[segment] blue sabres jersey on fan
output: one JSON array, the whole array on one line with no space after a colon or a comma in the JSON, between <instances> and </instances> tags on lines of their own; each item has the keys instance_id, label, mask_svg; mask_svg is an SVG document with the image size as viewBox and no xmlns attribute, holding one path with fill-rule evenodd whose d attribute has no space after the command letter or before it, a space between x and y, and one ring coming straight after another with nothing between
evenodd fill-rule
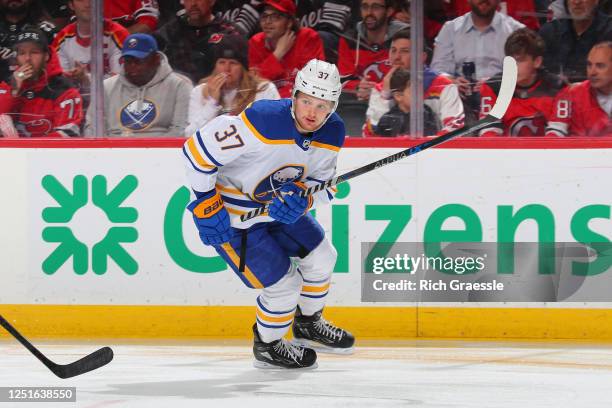
<instances>
[{"instance_id":1,"label":"blue sabres jersey on fan","mask_svg":"<svg viewBox=\"0 0 612 408\"><path fill-rule=\"evenodd\" d=\"M274 221L267 214L241 223L239 216L271 201L274 196L273 191L279 189L284 183L300 181L308 186L328 180L335 175L337 156L345 138L345 127L340 117L334 112L320 129L307 135L299 134L291 113L292 99L256 101L238 116L220 116L212 120L187 140L183 147L189 183L195 192L206 192L216 188L220 193L232 220L232 227L247 228L255 223ZM333 198L332 191L324 190L313 195L313 207L328 203Z\"/></svg>"}]
</instances>

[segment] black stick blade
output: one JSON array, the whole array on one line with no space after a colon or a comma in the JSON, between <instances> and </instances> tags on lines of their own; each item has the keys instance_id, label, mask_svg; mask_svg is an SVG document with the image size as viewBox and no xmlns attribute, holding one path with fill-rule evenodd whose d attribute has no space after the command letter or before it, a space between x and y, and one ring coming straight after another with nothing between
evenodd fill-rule
<instances>
[{"instance_id":1,"label":"black stick blade","mask_svg":"<svg viewBox=\"0 0 612 408\"><path fill-rule=\"evenodd\" d=\"M114 356L112 349L108 347L104 347L90 354L75 362L65 365L54 364L48 368L58 377L64 379L73 377L92 371L105 365L111 362Z\"/></svg>"}]
</instances>

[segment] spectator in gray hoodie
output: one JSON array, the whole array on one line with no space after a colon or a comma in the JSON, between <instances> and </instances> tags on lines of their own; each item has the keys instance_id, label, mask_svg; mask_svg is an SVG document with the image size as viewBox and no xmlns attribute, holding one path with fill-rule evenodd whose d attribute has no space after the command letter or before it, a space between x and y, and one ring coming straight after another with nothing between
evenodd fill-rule
<instances>
[{"instance_id":1,"label":"spectator in gray hoodie","mask_svg":"<svg viewBox=\"0 0 612 408\"><path fill-rule=\"evenodd\" d=\"M91 135L94 111L88 110L85 132L87 136L134 136L139 137L182 136L187 125L187 116L189 100L192 85L189 79L172 71L165 54L159 52L156 41L151 35L139 33L128 36L123 43L122 56L123 65L119 74L104 80L105 104L105 133L101 135Z\"/></svg>"}]
</instances>

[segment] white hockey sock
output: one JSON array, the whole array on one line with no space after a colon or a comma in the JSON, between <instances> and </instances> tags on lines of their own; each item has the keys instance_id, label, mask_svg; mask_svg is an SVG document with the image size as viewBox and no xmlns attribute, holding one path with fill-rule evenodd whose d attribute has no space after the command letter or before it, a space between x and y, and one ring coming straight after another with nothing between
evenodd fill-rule
<instances>
[{"instance_id":1,"label":"white hockey sock","mask_svg":"<svg viewBox=\"0 0 612 408\"><path fill-rule=\"evenodd\" d=\"M297 271L296 267L292 265L289 271L283 278L273 285L264 289L261 294L257 299L257 308L256 312L257 322L257 328L262 340L267 343L281 338L285 335L292 325L300 290L302 286L302 277Z\"/></svg>"},{"instance_id":2,"label":"white hockey sock","mask_svg":"<svg viewBox=\"0 0 612 408\"><path fill-rule=\"evenodd\" d=\"M304 283L301 288L299 300L299 305L303 315L309 316L312 315L323 308L326 303L327 294L329 290L332 272L336 261L336 251L328 239L324 238L322 242L306 257L297 260L299 271L303 278Z\"/></svg>"}]
</instances>

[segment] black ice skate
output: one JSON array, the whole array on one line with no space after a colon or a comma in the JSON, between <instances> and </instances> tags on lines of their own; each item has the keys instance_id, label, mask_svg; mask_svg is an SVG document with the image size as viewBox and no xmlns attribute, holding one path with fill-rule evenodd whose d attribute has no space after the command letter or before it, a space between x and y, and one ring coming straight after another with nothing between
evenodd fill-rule
<instances>
[{"instance_id":1,"label":"black ice skate","mask_svg":"<svg viewBox=\"0 0 612 408\"><path fill-rule=\"evenodd\" d=\"M333 325L321 316L322 310L317 312L311 316L303 316L298 306L294 319L293 328L294 339L292 343L303 346L310 347L320 352L339 354L352 354L354 351L354 336L350 333Z\"/></svg>"},{"instance_id":2,"label":"black ice skate","mask_svg":"<svg viewBox=\"0 0 612 408\"><path fill-rule=\"evenodd\" d=\"M317 357L316 353L313 349L292 344L286 340L282 339L267 343L262 341L257 330L257 325L253 325L254 341L253 352L255 357L254 366L261 369L292 369L317 368L316 361Z\"/></svg>"}]
</instances>

